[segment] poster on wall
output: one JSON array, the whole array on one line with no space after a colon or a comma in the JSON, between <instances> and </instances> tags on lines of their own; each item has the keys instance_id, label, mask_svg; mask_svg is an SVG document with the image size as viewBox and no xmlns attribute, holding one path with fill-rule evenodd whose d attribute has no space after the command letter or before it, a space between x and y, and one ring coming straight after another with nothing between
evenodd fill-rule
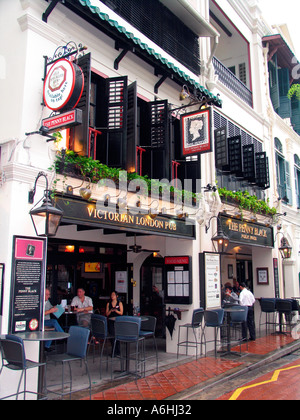
<instances>
[{"instance_id":1,"label":"poster on wall","mask_svg":"<svg viewBox=\"0 0 300 420\"><path fill-rule=\"evenodd\" d=\"M201 306L206 309L219 308L221 307L221 274L220 255L217 253L204 253L200 255L200 298Z\"/></svg>"},{"instance_id":2,"label":"poster on wall","mask_svg":"<svg viewBox=\"0 0 300 420\"><path fill-rule=\"evenodd\" d=\"M10 333L39 331L43 330L43 317L45 277L46 245L46 239L14 236L13 241L12 275L11 279L12 283L12 290L10 328Z\"/></svg>"},{"instance_id":3,"label":"poster on wall","mask_svg":"<svg viewBox=\"0 0 300 420\"><path fill-rule=\"evenodd\" d=\"M124 294L127 294L128 280L128 278L127 271L117 271L115 274L115 288L116 292Z\"/></svg>"},{"instance_id":4,"label":"poster on wall","mask_svg":"<svg viewBox=\"0 0 300 420\"><path fill-rule=\"evenodd\" d=\"M181 116L181 131L182 153L183 156L187 156L200 154L205 153L212 152L212 116L211 109L207 107L207 109L191 113L186 114Z\"/></svg>"}]
</instances>

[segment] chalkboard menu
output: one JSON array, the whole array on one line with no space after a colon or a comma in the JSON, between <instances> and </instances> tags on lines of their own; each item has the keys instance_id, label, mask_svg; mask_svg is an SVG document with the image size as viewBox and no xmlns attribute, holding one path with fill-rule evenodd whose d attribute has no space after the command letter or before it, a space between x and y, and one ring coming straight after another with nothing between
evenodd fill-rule
<instances>
[{"instance_id":1,"label":"chalkboard menu","mask_svg":"<svg viewBox=\"0 0 300 420\"><path fill-rule=\"evenodd\" d=\"M12 266L12 287L11 312L10 333L37 331L42 331L43 327L43 306L45 278L46 243L46 239L14 236Z\"/></svg>"}]
</instances>

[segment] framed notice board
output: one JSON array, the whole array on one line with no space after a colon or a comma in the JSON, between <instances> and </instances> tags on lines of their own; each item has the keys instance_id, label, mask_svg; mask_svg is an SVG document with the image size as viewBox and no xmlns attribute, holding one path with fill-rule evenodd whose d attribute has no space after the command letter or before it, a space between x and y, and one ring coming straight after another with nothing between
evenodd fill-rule
<instances>
[{"instance_id":1,"label":"framed notice board","mask_svg":"<svg viewBox=\"0 0 300 420\"><path fill-rule=\"evenodd\" d=\"M188 256L182 257L165 257L165 300L164 298L165 303L174 304L192 304L192 258Z\"/></svg>"},{"instance_id":2,"label":"framed notice board","mask_svg":"<svg viewBox=\"0 0 300 420\"><path fill-rule=\"evenodd\" d=\"M38 331L42 331L43 327L43 317L45 277L46 269L46 239L26 237L14 236L13 241L12 272L11 280L12 284L11 288L12 292L10 316L10 333Z\"/></svg>"},{"instance_id":3,"label":"framed notice board","mask_svg":"<svg viewBox=\"0 0 300 420\"><path fill-rule=\"evenodd\" d=\"M220 254L216 253L211 253L206 252L199 254L200 280L200 303L202 308L207 309L217 308L221 307L221 273Z\"/></svg>"}]
</instances>

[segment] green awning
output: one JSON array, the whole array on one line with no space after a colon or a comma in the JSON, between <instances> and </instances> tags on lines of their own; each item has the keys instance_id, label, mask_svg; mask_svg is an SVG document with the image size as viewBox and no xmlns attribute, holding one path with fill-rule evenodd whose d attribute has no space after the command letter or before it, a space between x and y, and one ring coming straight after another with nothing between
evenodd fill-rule
<instances>
[{"instance_id":1,"label":"green awning","mask_svg":"<svg viewBox=\"0 0 300 420\"><path fill-rule=\"evenodd\" d=\"M99 6L92 5L90 0L78 0L81 5L88 7L91 12L98 15L101 20L107 22L118 31L123 34L136 45L153 57L169 69L180 76L184 81L189 83L201 92L206 98L211 98L215 105L220 107L222 106L222 102L219 97L216 96L204 87L199 84L198 82L172 62L166 57L156 51L131 32L129 31L116 20L111 18L108 13L104 12L101 8L101 4L99 1Z\"/></svg>"}]
</instances>

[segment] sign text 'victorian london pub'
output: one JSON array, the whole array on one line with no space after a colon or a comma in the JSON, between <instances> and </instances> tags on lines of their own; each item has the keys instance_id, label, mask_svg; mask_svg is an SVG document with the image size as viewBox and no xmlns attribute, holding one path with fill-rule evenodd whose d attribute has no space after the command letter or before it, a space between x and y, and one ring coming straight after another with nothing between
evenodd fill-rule
<instances>
[{"instance_id":1,"label":"sign text 'victorian london pub'","mask_svg":"<svg viewBox=\"0 0 300 420\"><path fill-rule=\"evenodd\" d=\"M87 202L78 198L73 198L64 196L56 195L55 200L56 204L64 211L63 222L70 224L84 225L97 228L108 228L117 230L142 231L152 234L176 237L180 238L195 239L195 227L193 223L188 223L184 220L162 215L157 215L154 220L148 214L140 213L135 214L128 212L123 213L119 212L114 208L106 207L94 201Z\"/></svg>"}]
</instances>

